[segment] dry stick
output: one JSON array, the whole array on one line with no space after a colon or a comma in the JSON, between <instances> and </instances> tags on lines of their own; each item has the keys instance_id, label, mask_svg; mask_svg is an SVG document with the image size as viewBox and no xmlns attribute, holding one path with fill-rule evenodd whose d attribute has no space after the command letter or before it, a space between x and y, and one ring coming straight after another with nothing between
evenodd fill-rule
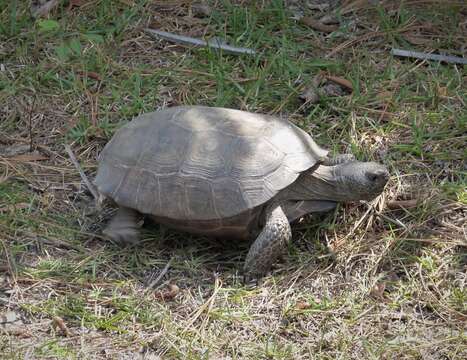
<instances>
[{"instance_id":1,"label":"dry stick","mask_svg":"<svg viewBox=\"0 0 467 360\"><path fill-rule=\"evenodd\" d=\"M91 183L86 175L82 169L73 152L71 148L68 144L65 144L65 149L69 156L72 162L78 171L82 179L92 194L96 201L97 206L99 207L102 201L102 197L100 196L98 191L95 186Z\"/></svg>"},{"instance_id":2,"label":"dry stick","mask_svg":"<svg viewBox=\"0 0 467 360\"><path fill-rule=\"evenodd\" d=\"M419 199L410 199L408 200L397 200L389 201L387 204L387 208L391 210L400 209L407 209L417 207L419 203Z\"/></svg>"},{"instance_id":3,"label":"dry stick","mask_svg":"<svg viewBox=\"0 0 467 360\"><path fill-rule=\"evenodd\" d=\"M164 267L159 274L156 279L153 280L149 285L147 289L147 291L156 287L156 286L167 272L173 260L173 258L171 258Z\"/></svg>"},{"instance_id":4,"label":"dry stick","mask_svg":"<svg viewBox=\"0 0 467 360\"><path fill-rule=\"evenodd\" d=\"M148 287L144 290L142 295L140 301L136 304L135 309L139 309L140 307L146 299L146 297L150 292L152 289L156 287L159 282L167 272L168 271L173 260L173 258L171 258L159 274L156 279L151 282Z\"/></svg>"},{"instance_id":5,"label":"dry stick","mask_svg":"<svg viewBox=\"0 0 467 360\"><path fill-rule=\"evenodd\" d=\"M421 52L413 51L398 49L393 48L390 53L395 56L415 58L426 60L433 60L443 62L461 64L467 64L467 58L445 55L433 54Z\"/></svg>"},{"instance_id":6,"label":"dry stick","mask_svg":"<svg viewBox=\"0 0 467 360\"><path fill-rule=\"evenodd\" d=\"M384 35L384 31L374 31L365 34L358 38L349 40L342 43L335 48L326 55L325 58L329 58L329 57L333 56L347 47L370 39ZM407 26L397 31L397 33L403 33L412 29L413 29L413 25L407 25Z\"/></svg>"},{"instance_id":7,"label":"dry stick","mask_svg":"<svg viewBox=\"0 0 467 360\"><path fill-rule=\"evenodd\" d=\"M30 139L29 146L29 152L32 152L33 150L33 144L32 125L32 114L34 110L36 99L36 97L34 97L32 104L29 110L29 141Z\"/></svg>"},{"instance_id":8,"label":"dry stick","mask_svg":"<svg viewBox=\"0 0 467 360\"><path fill-rule=\"evenodd\" d=\"M201 39L178 35L163 31L147 28L143 30L148 34L153 37L161 38L172 42L184 45L189 45L199 47L210 47L216 49L220 49L228 53L239 55L246 54L251 55L255 55L256 51L252 49L232 46L225 44L218 40L206 41Z\"/></svg>"},{"instance_id":9,"label":"dry stick","mask_svg":"<svg viewBox=\"0 0 467 360\"><path fill-rule=\"evenodd\" d=\"M356 43L371 39L371 38L375 37L380 36L384 33L382 32L372 32L364 35L359 38L346 41L344 43L340 44L331 51L326 55L325 54L325 58L329 58L333 56L348 46L352 45Z\"/></svg>"}]
</instances>

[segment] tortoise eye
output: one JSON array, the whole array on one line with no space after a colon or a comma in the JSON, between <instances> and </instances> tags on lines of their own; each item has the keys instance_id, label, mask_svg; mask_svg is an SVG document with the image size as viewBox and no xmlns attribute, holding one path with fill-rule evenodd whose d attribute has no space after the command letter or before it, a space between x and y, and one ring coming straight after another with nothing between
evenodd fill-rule
<instances>
[{"instance_id":1,"label":"tortoise eye","mask_svg":"<svg viewBox=\"0 0 467 360\"><path fill-rule=\"evenodd\" d=\"M383 181L387 181L389 179L389 175L387 171L379 169L380 170L371 171L367 171L365 175L371 182L375 182L380 179Z\"/></svg>"}]
</instances>

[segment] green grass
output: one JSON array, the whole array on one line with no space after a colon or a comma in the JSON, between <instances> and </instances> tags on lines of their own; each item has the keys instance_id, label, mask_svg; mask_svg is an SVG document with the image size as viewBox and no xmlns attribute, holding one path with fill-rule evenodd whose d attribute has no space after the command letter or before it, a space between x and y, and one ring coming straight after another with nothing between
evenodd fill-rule
<instances>
[{"instance_id":1,"label":"green grass","mask_svg":"<svg viewBox=\"0 0 467 360\"><path fill-rule=\"evenodd\" d=\"M467 79L466 67L394 58L388 54L391 47L447 51L458 55L466 35L459 24L467 19L458 5L414 6L408 1L340 15L339 31L327 35L316 32L292 19L294 11L282 1L252 2L241 6L233 1L219 1L208 17L196 19L188 17L188 5L172 5L162 1L122 1L100 0L68 10L66 2L44 19L32 19L25 1L11 1L0 9L0 77L0 265L0 313L9 309L20 315L22 323L0 325L0 358L11 359L29 357L41 359L112 358L158 355L165 359L298 359L467 358L465 319L467 315L465 228L467 194L465 163ZM104 240L99 234L112 214L110 206L97 213L62 145L69 142L89 176L95 173L97 155L116 130L138 114L180 104L201 104L283 115L313 135L318 143L334 152L353 152L358 158L384 162L393 175L379 204L368 211L366 204L343 204L331 213L306 218L293 228L293 241L286 256L264 280L255 286L242 284L241 270L249 244L214 241L172 231L151 223L145 227L141 245L123 248ZM225 38L230 44L257 49L258 56L232 56L205 49L188 49L149 39L141 30L153 21L166 31ZM304 105L299 97L319 70L349 80L355 88L350 96L321 98L316 105ZM29 162L15 160L14 148L29 143L31 134L34 148L48 159ZM416 207L404 210L389 210L388 203L395 200L419 199ZM181 289L174 299L161 300L159 295L171 282ZM52 326L52 319L58 315L75 335L68 337ZM170 260L171 266L155 290L148 287ZM413 45L407 35L429 39L427 45ZM325 56L350 39L356 42L340 49L333 57ZM361 37L378 30L381 35L364 42ZM306 7L305 15L317 15Z\"/></svg>"}]
</instances>

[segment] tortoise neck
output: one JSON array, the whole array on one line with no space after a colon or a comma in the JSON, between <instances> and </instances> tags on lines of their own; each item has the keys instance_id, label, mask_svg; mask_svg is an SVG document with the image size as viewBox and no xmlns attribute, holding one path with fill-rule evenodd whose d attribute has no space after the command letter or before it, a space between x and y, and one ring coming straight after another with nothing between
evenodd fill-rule
<instances>
[{"instance_id":1,"label":"tortoise neck","mask_svg":"<svg viewBox=\"0 0 467 360\"><path fill-rule=\"evenodd\" d=\"M301 174L297 180L289 187L285 191L282 197L292 200L323 200L340 202L349 200L348 192L344 183L340 179L339 172L336 166L326 166L322 165L315 169L307 171Z\"/></svg>"}]
</instances>

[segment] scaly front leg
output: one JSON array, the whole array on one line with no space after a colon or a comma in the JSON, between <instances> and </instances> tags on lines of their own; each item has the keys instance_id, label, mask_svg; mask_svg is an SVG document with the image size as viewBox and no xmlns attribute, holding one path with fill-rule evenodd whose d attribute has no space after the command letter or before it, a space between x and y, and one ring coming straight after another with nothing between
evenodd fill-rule
<instances>
[{"instance_id":1,"label":"scaly front leg","mask_svg":"<svg viewBox=\"0 0 467 360\"><path fill-rule=\"evenodd\" d=\"M271 269L272 265L285 251L292 236L290 225L286 216L280 205L275 204L266 210L266 219L264 227L250 248L245 261L244 266L245 276L249 278L259 277L264 275Z\"/></svg>"}]
</instances>

